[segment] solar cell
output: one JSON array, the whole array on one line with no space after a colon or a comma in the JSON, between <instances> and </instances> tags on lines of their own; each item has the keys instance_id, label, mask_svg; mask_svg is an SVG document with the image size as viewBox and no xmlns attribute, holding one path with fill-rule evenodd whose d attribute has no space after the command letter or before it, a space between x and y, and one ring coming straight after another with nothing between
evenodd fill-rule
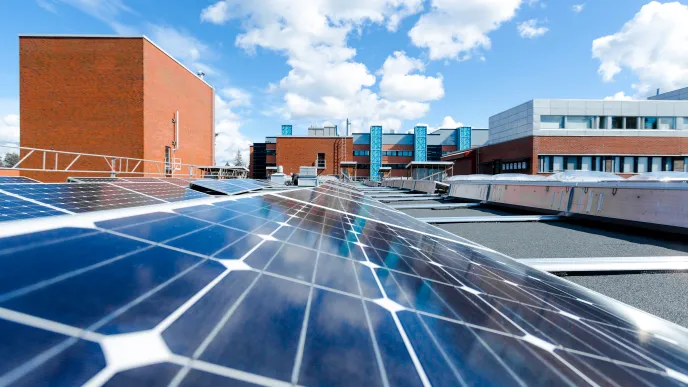
<instances>
[{"instance_id":1,"label":"solar cell","mask_svg":"<svg viewBox=\"0 0 688 387\"><path fill-rule=\"evenodd\" d=\"M0 273L12 273L12 280L0 286L0 354L5 360L0 366L0 383L47 381L67 384L102 383L198 385L242 384L285 385L638 385L677 384L688 380L688 334L684 329L517 262L432 232L419 229L421 222L409 218L403 228L384 218L390 211L379 209L379 221L340 211L357 207L317 198L313 204L271 194L182 208L170 203L170 211L104 220L92 216L96 229L65 228L70 223L54 222L61 231L36 233L28 244L24 235L0 239L0 263Z\"/></svg>"},{"instance_id":2,"label":"solar cell","mask_svg":"<svg viewBox=\"0 0 688 387\"><path fill-rule=\"evenodd\" d=\"M101 183L116 182L122 179L114 177L69 177L67 182L84 183Z\"/></svg>"},{"instance_id":3,"label":"solar cell","mask_svg":"<svg viewBox=\"0 0 688 387\"><path fill-rule=\"evenodd\" d=\"M2 190L65 210L77 213L122 208L164 203L164 201L143 195L106 183L70 184L60 183L56 184L6 184L2 186Z\"/></svg>"},{"instance_id":4,"label":"solar cell","mask_svg":"<svg viewBox=\"0 0 688 387\"><path fill-rule=\"evenodd\" d=\"M0 176L0 184L17 183L39 183L39 182L33 179L25 177L19 176Z\"/></svg>"},{"instance_id":5,"label":"solar cell","mask_svg":"<svg viewBox=\"0 0 688 387\"><path fill-rule=\"evenodd\" d=\"M0 189L0 222L11 220L15 220L32 218L59 215L64 215L66 212L61 211L4 193Z\"/></svg>"},{"instance_id":6,"label":"solar cell","mask_svg":"<svg viewBox=\"0 0 688 387\"><path fill-rule=\"evenodd\" d=\"M117 182L112 184L125 189L133 191L168 202L173 202L180 201L203 198L208 198L207 194L164 182L148 183L135 183Z\"/></svg>"},{"instance_id":7,"label":"solar cell","mask_svg":"<svg viewBox=\"0 0 688 387\"><path fill-rule=\"evenodd\" d=\"M251 191L262 189L263 185L251 180L235 179L218 180L214 179L203 179L191 182L192 187L206 191L213 192L217 194L234 195Z\"/></svg>"}]
</instances>

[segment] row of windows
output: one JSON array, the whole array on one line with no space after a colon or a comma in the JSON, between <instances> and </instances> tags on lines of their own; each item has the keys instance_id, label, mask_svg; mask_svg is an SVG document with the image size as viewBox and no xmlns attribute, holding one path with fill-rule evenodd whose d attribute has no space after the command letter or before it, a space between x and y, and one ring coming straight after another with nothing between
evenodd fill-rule
<instances>
[{"instance_id":1,"label":"row of windows","mask_svg":"<svg viewBox=\"0 0 688 387\"><path fill-rule=\"evenodd\" d=\"M395 156L412 157L414 153L413 151L382 151L382 156ZM368 150L354 150L353 152L353 156L370 156L370 151Z\"/></svg>"},{"instance_id":2,"label":"row of windows","mask_svg":"<svg viewBox=\"0 0 688 387\"><path fill-rule=\"evenodd\" d=\"M608 116L572 116L550 115L544 115L540 117L540 129L634 129L655 130L688 129L688 117L654 117Z\"/></svg>"},{"instance_id":3,"label":"row of windows","mask_svg":"<svg viewBox=\"0 0 688 387\"><path fill-rule=\"evenodd\" d=\"M266 155L276 156L276 150L272 149L271 151L271 149L267 149L266 151Z\"/></svg>"},{"instance_id":4,"label":"row of windows","mask_svg":"<svg viewBox=\"0 0 688 387\"><path fill-rule=\"evenodd\" d=\"M599 171L615 173L638 173L668 171L688 171L688 157L656 156L543 156L539 156L539 173L550 173L573 170L580 170Z\"/></svg>"},{"instance_id":5,"label":"row of windows","mask_svg":"<svg viewBox=\"0 0 688 387\"><path fill-rule=\"evenodd\" d=\"M502 165L502 170L505 172L519 171L526 170L528 167L527 162L523 161L519 162L514 162L508 163L510 162L504 163Z\"/></svg>"},{"instance_id":6,"label":"row of windows","mask_svg":"<svg viewBox=\"0 0 688 387\"><path fill-rule=\"evenodd\" d=\"M366 150L354 150L353 152L353 156L368 156L370 155L370 151Z\"/></svg>"},{"instance_id":7,"label":"row of windows","mask_svg":"<svg viewBox=\"0 0 688 387\"><path fill-rule=\"evenodd\" d=\"M383 164L382 167L390 167L393 169L406 169L406 164ZM357 164L356 168L360 170L363 169L370 169L370 164L364 164L358 163L360 164Z\"/></svg>"}]
</instances>

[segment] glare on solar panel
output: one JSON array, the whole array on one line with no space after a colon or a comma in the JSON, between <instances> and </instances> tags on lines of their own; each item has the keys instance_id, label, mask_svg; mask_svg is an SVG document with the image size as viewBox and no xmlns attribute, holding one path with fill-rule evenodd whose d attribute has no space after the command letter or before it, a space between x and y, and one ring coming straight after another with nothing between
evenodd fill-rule
<instances>
[{"instance_id":1,"label":"glare on solar panel","mask_svg":"<svg viewBox=\"0 0 688 387\"><path fill-rule=\"evenodd\" d=\"M39 183L39 182L33 179L25 177L19 176L0 176L0 184L19 183Z\"/></svg>"},{"instance_id":2,"label":"glare on solar panel","mask_svg":"<svg viewBox=\"0 0 688 387\"><path fill-rule=\"evenodd\" d=\"M96 383L211 385L247 383L277 385L610 385L673 384L688 380L688 334L679 327L499 255L440 234L436 229L406 215L405 226L393 224L387 210L363 208L380 219L359 216L335 196L319 194L313 204L271 194L189 207L169 204L171 212L158 212L105 220L90 217L97 229L64 228L70 224L55 221L53 232L31 235L33 244L25 244L27 234L0 239L0 246L14 246L0 252L0 273L8 274L0 286L0 342L12 357L0 364L2 382L27 384L58 380L66 384ZM55 364L73 364L72 368L56 368ZM61 265L45 265L59 258Z\"/></svg>"}]
</instances>

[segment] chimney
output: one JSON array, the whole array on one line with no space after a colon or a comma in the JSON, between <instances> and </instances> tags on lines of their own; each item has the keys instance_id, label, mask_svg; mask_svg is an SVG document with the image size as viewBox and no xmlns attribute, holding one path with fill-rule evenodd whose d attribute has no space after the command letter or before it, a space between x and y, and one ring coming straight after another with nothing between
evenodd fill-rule
<instances>
[{"instance_id":1,"label":"chimney","mask_svg":"<svg viewBox=\"0 0 688 387\"><path fill-rule=\"evenodd\" d=\"M660 90L658 87L656 90L656 95L659 95L660 94Z\"/></svg>"}]
</instances>

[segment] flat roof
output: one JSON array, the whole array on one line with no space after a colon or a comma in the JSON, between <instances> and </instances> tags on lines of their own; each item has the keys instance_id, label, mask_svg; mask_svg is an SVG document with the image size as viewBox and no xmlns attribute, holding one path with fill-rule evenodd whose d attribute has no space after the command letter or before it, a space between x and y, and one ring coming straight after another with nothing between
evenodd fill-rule
<instances>
[{"instance_id":1,"label":"flat roof","mask_svg":"<svg viewBox=\"0 0 688 387\"><path fill-rule=\"evenodd\" d=\"M458 217L462 218L483 217L495 221L435 224L439 228L515 259L545 258L550 259L588 259L612 257L644 257L660 260L664 257L688 257L688 240L682 235L594 221L584 221L567 218L554 222L501 222L500 217L507 216L539 214L533 211L482 204L469 208L442 208L450 203L463 203L459 200L451 201L431 199L424 201L406 201L389 203L393 205L423 204L439 206L435 209L426 208L408 209L400 208L399 211L415 218ZM582 272L556 273L557 276L688 328L688 292L684 291L688 283L688 271L641 271L637 272Z\"/></svg>"},{"instance_id":2,"label":"flat roof","mask_svg":"<svg viewBox=\"0 0 688 387\"><path fill-rule=\"evenodd\" d=\"M214 90L214 87L191 70L149 38L147 35L119 35L97 34L19 34L19 38L73 38L96 39L142 39L147 41L158 49L167 56L208 86Z\"/></svg>"}]
</instances>

